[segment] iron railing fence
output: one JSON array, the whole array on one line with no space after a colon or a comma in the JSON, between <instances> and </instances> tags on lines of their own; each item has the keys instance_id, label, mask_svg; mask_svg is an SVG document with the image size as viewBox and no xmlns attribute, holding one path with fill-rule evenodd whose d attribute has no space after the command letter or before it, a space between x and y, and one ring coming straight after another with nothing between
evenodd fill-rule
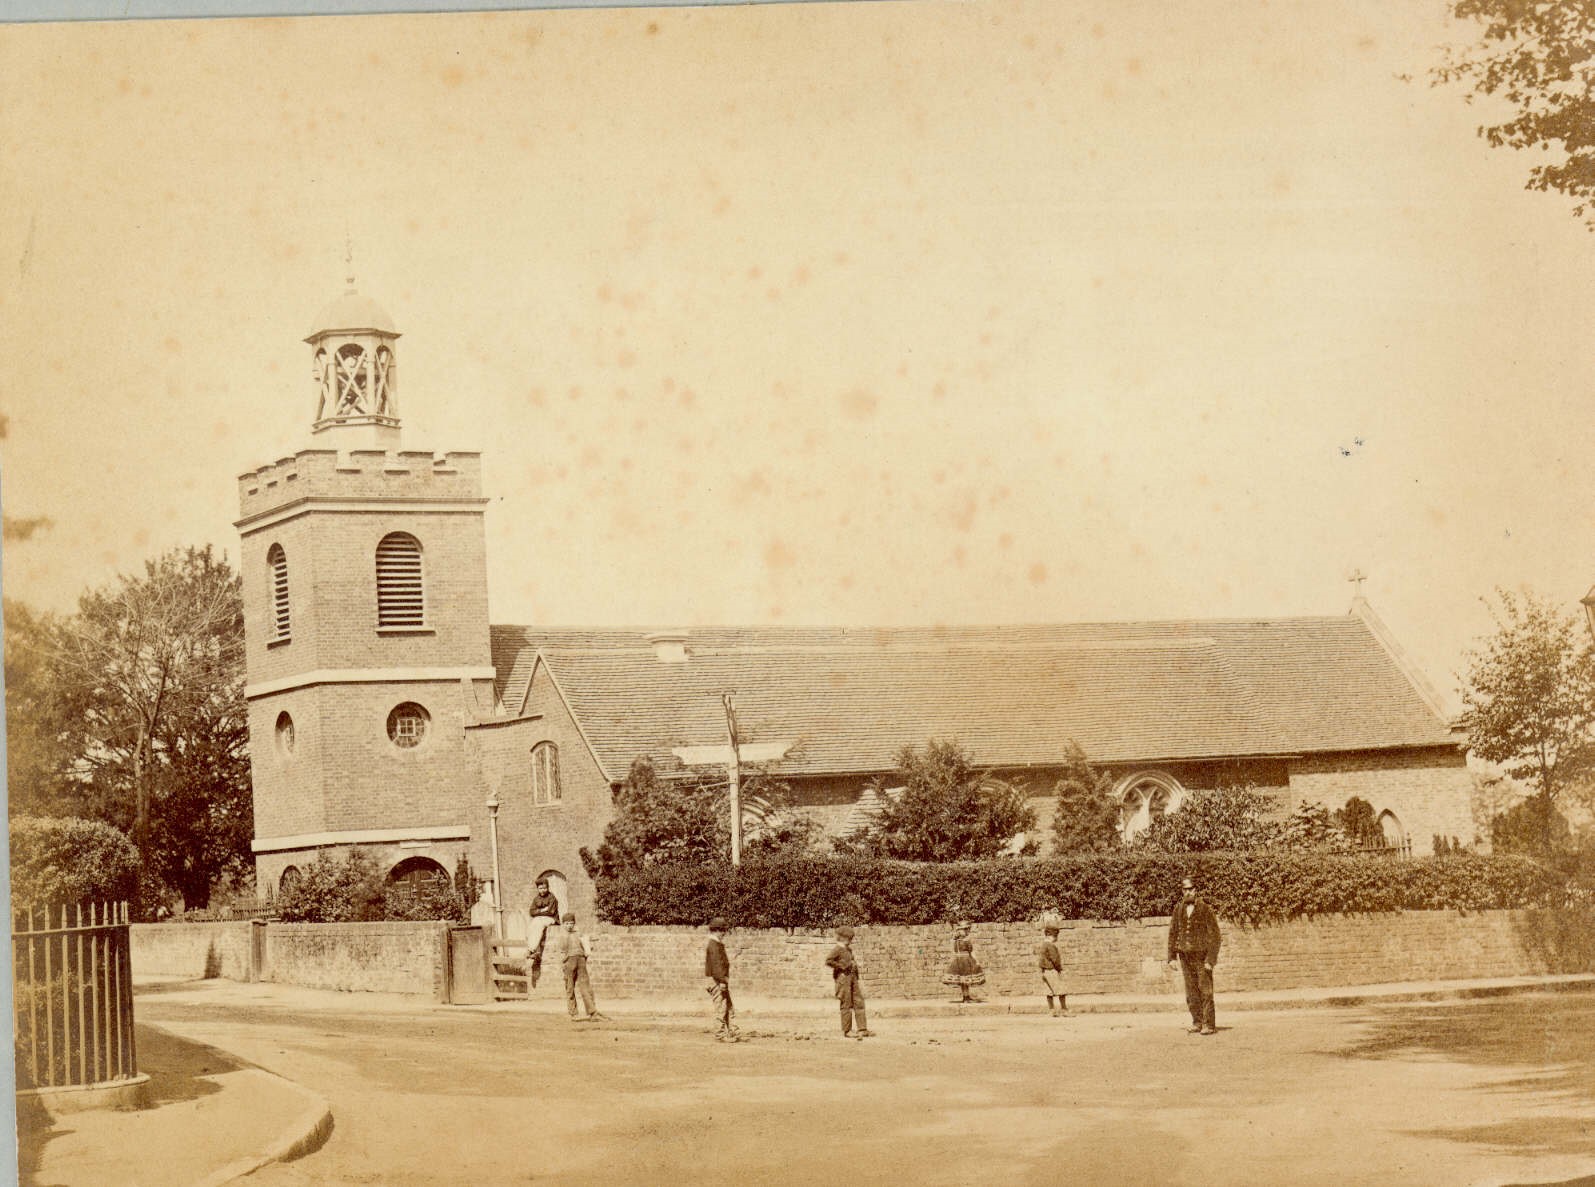
<instances>
[{"instance_id":1,"label":"iron railing fence","mask_svg":"<svg viewBox=\"0 0 1595 1187\"><path fill-rule=\"evenodd\" d=\"M134 1077L136 1073L128 904L124 902L45 906L12 913L15 1063L18 1089L78 1086Z\"/></svg>"}]
</instances>

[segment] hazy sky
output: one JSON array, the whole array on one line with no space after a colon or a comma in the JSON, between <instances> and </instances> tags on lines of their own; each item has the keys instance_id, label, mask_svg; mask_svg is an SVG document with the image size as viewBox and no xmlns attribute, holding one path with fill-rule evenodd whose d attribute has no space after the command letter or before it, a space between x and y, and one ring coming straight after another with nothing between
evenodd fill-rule
<instances>
[{"instance_id":1,"label":"hazy sky","mask_svg":"<svg viewBox=\"0 0 1595 1187\"><path fill-rule=\"evenodd\" d=\"M5 550L4 593L51 609L170 546L212 540L236 559L236 475L309 443L311 319L341 289L346 226L361 287L397 320L406 446L485 450L492 618L498 622L615 624L988 622L1342 613L1352 566L1368 571L1367 596L1442 689L1452 691L1464 647L1490 624L1479 598L1494 586L1528 584L1573 606L1595 577L1595 243L1561 197L1522 190L1531 157L1490 150L1473 133L1483 113L1421 80L1443 42L1471 37L1437 2L1100 4L1039 0L9 27L0 31L0 404L7 514L52 516L54 529Z\"/></svg>"}]
</instances>

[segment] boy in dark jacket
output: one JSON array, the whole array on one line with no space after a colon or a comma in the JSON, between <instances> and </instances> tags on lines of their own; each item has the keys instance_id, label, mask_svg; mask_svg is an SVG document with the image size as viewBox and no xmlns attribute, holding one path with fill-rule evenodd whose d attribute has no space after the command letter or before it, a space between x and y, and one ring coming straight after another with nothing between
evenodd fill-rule
<instances>
[{"instance_id":1,"label":"boy in dark jacket","mask_svg":"<svg viewBox=\"0 0 1595 1187\"><path fill-rule=\"evenodd\" d=\"M714 1015L717 1022L716 1039L722 1042L740 1042L740 1034L731 1022L734 1011L729 985L729 959L723 941L728 928L724 918L716 917L709 921L708 928L711 935L706 948L705 965L706 990L714 1004Z\"/></svg>"},{"instance_id":2,"label":"boy in dark jacket","mask_svg":"<svg viewBox=\"0 0 1595 1187\"><path fill-rule=\"evenodd\" d=\"M873 1035L867 1027L865 1004L858 964L851 950L851 944L855 934L854 929L845 926L837 929L838 944L826 959L827 966L832 970L836 994L839 1004L843 1037L851 1037L855 1018L858 1026L857 1037L860 1041Z\"/></svg>"},{"instance_id":3,"label":"boy in dark jacket","mask_svg":"<svg viewBox=\"0 0 1595 1187\"><path fill-rule=\"evenodd\" d=\"M1216 1035L1213 974L1222 942L1216 916L1209 906L1197 897L1193 878L1183 879L1181 903L1176 904L1171 919L1167 946L1168 962L1172 967L1177 957L1183 973L1187 1003L1192 1017L1191 1034Z\"/></svg>"}]
</instances>

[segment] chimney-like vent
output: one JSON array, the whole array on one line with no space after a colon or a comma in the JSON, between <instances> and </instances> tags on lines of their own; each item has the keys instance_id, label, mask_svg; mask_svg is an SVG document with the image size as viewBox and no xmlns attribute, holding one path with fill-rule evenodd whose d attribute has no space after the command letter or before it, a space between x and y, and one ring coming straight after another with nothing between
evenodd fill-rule
<instances>
[{"instance_id":1,"label":"chimney-like vent","mask_svg":"<svg viewBox=\"0 0 1595 1187\"><path fill-rule=\"evenodd\" d=\"M647 641L653 648L656 659L662 663L685 663L689 660L686 645L688 634L683 631L664 631L647 635Z\"/></svg>"}]
</instances>

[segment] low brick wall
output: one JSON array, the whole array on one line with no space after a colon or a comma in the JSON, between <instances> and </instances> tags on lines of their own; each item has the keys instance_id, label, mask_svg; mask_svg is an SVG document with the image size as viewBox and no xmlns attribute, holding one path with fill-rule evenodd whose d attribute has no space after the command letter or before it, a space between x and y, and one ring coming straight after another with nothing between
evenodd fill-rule
<instances>
[{"instance_id":1,"label":"low brick wall","mask_svg":"<svg viewBox=\"0 0 1595 1187\"><path fill-rule=\"evenodd\" d=\"M1320 917L1254 927L1226 923L1218 976L1222 990L1241 991L1595 971L1595 943L1587 918L1555 911L1418 911L1373 915ZM1058 937L1070 993L1175 993L1180 974L1165 967L1167 918L1111 925L1072 920ZM700 983L706 934L701 928L635 927L602 929L594 934L592 973L600 993L614 997L676 993ZM755 996L806 997L830 993L831 981L823 960L835 942L830 933L739 929L728 936L733 988ZM853 945L871 997L922 998L954 993L940 982L951 955L951 931L945 926L861 927ZM1042 937L1038 925L976 923L971 934L975 952L987 975L986 995L1029 995L1038 992L1035 950Z\"/></svg>"},{"instance_id":2,"label":"low brick wall","mask_svg":"<svg viewBox=\"0 0 1595 1187\"><path fill-rule=\"evenodd\" d=\"M132 968L135 974L193 978L220 977L241 981L250 979L250 922L231 922L134 924L130 927Z\"/></svg>"},{"instance_id":3,"label":"low brick wall","mask_svg":"<svg viewBox=\"0 0 1595 1187\"><path fill-rule=\"evenodd\" d=\"M317 988L424 995L442 1001L445 991L446 925L434 922L394 922L322 924L272 922L265 926L265 953L258 980ZM251 922L190 923L173 922L132 926L132 962L134 974L201 978L218 976L241 981L250 979Z\"/></svg>"},{"instance_id":4,"label":"low brick wall","mask_svg":"<svg viewBox=\"0 0 1595 1187\"><path fill-rule=\"evenodd\" d=\"M262 980L318 988L425 995L442 1001L445 993L446 925L434 922L380 922L374 923L296 924L272 923L267 926L266 959Z\"/></svg>"}]
</instances>

